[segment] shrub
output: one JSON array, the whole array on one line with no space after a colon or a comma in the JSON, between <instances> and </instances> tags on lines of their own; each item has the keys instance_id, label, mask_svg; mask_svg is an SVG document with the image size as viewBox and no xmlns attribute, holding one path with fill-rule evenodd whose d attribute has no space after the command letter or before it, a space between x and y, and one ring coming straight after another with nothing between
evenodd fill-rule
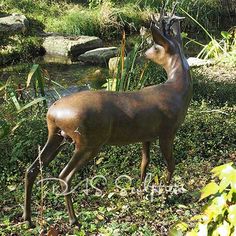
<instances>
[{"instance_id":1,"label":"shrub","mask_svg":"<svg viewBox=\"0 0 236 236\"><path fill-rule=\"evenodd\" d=\"M211 172L213 173L213 178L217 178L217 183L214 179L204 187L201 192L201 196L200 201L204 199L209 197L208 202L204 208L203 212L199 215L192 217L192 220L197 220L197 223L193 230L187 232L185 236L199 236L205 235L220 236L224 235L225 236L236 235L236 169L231 165L234 163L229 163L214 168ZM175 227L179 233L178 235L181 235L181 229L184 224L180 224Z\"/></svg>"}]
</instances>

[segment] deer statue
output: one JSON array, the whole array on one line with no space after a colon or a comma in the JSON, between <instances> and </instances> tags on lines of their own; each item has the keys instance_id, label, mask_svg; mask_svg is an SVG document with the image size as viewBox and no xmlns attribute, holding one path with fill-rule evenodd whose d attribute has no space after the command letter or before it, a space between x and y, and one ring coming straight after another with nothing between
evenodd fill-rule
<instances>
[{"instance_id":1,"label":"deer statue","mask_svg":"<svg viewBox=\"0 0 236 236\"><path fill-rule=\"evenodd\" d=\"M125 145L140 142L142 142L141 180L144 180L147 166L149 162L149 152L151 142L159 138L160 150L166 161L168 173L166 182L170 182L175 166L175 161L173 155L173 142L177 131L184 120L190 101L192 94L192 83L189 66L183 53L179 22L181 18L176 16L173 11L170 15L162 12L158 20L154 17L151 25L151 29L154 45L144 53L147 58L160 65L165 69L168 78L166 82L162 84L147 87L138 91L126 92L92 91L85 91L73 94L62 98L54 103L49 109L47 114L48 140L37 158L27 170L25 176L25 187L24 220L32 227L31 214L31 204L32 188L35 180L40 170L40 160L44 167L48 165L56 156L63 144L63 140L67 137L74 141L75 149L72 157L60 174L59 177L63 191L69 192L72 178L76 172L86 165L86 163L97 155L103 145ZM70 225L77 225L77 220L72 203L71 194L65 194L65 200L69 216Z\"/></svg>"}]
</instances>

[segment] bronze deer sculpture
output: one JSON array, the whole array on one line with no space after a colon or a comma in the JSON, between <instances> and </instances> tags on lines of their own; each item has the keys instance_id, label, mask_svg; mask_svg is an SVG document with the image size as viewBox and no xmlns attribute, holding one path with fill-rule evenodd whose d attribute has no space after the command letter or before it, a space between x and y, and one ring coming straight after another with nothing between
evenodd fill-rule
<instances>
[{"instance_id":1,"label":"bronze deer sculpture","mask_svg":"<svg viewBox=\"0 0 236 236\"><path fill-rule=\"evenodd\" d=\"M173 143L177 130L183 122L188 108L192 93L192 82L188 63L182 51L182 43L180 34L179 19L174 14L166 15L160 17L158 24L151 22L151 30L154 42L154 45L146 51L146 57L156 63L162 66L166 71L168 78L165 83L153 86L147 87L139 91L129 92L87 91L77 93L62 98L54 103L49 109L47 114L48 140L38 157L31 166L27 169L25 177L25 190L24 219L32 227L31 216L31 202L32 188L35 180L39 172L39 157L45 167L57 156L65 136L73 140L75 147L74 153L71 159L58 177L67 183L68 188L62 183L62 189L70 192L70 185L73 175L80 169L90 160L97 155L101 147L106 144L111 145L124 145L133 143L142 142L141 180L145 178L146 170L149 160L149 151L151 142L159 138L160 149L166 161L168 173L167 180L169 182L174 171L175 165L173 154ZM69 220L71 224L77 224L77 219L73 207L71 195L69 194L65 196L66 205L69 215Z\"/></svg>"}]
</instances>

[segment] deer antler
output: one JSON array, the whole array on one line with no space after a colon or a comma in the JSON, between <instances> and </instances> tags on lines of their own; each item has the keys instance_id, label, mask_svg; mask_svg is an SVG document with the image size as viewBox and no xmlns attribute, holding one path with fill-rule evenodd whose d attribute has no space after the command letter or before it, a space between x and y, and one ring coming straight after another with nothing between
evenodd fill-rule
<instances>
[{"instance_id":1,"label":"deer antler","mask_svg":"<svg viewBox=\"0 0 236 236\"><path fill-rule=\"evenodd\" d=\"M171 28L175 21L184 19L184 17L180 17L175 15L176 8L179 3L180 2L175 2L173 5L173 6L172 10L170 14L167 14L165 10L167 3L168 5L169 0L163 2L160 12L159 16L158 18L157 14L152 14L151 17L152 22L164 33L162 34L170 34L172 30Z\"/></svg>"},{"instance_id":2,"label":"deer antler","mask_svg":"<svg viewBox=\"0 0 236 236\"><path fill-rule=\"evenodd\" d=\"M166 12L165 9L167 2L164 3L163 1L162 7L160 12L159 21L164 17L162 16L166 16Z\"/></svg>"},{"instance_id":3,"label":"deer antler","mask_svg":"<svg viewBox=\"0 0 236 236\"><path fill-rule=\"evenodd\" d=\"M171 13L171 17L173 17L175 13L176 8L179 3L180 2L176 2L176 4L175 2Z\"/></svg>"},{"instance_id":4,"label":"deer antler","mask_svg":"<svg viewBox=\"0 0 236 236\"><path fill-rule=\"evenodd\" d=\"M152 14L151 17L151 21L157 26L159 26L159 19L161 19L157 17L157 14Z\"/></svg>"},{"instance_id":5,"label":"deer antler","mask_svg":"<svg viewBox=\"0 0 236 236\"><path fill-rule=\"evenodd\" d=\"M168 32L170 33L172 25L173 25L175 21L182 20L186 18L184 17L180 17L175 15L176 8L179 3L180 2L175 2L177 3L174 3L171 14L170 15L168 19L167 20L166 26L167 30L167 32Z\"/></svg>"}]
</instances>

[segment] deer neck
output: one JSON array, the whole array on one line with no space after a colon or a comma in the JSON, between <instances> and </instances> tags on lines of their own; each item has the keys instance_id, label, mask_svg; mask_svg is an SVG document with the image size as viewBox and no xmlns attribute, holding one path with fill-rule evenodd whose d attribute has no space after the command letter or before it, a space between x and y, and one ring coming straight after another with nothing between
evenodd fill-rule
<instances>
[{"instance_id":1,"label":"deer neck","mask_svg":"<svg viewBox=\"0 0 236 236\"><path fill-rule=\"evenodd\" d=\"M167 73L167 76L168 78L166 82L169 83L171 82L174 86L177 91L187 93L185 92L191 91L192 85L190 70L189 66L185 57L177 54L174 55L173 54L163 66Z\"/></svg>"}]
</instances>

